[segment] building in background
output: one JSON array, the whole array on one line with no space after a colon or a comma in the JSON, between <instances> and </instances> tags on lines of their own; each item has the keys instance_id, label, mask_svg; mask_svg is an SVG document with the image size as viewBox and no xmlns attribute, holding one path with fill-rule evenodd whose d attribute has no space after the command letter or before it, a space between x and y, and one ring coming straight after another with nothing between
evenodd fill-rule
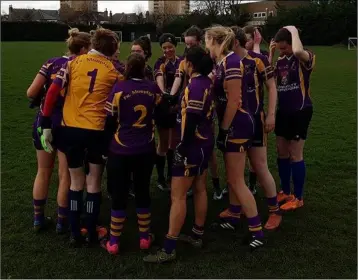
<instances>
[{"instance_id":1,"label":"building in background","mask_svg":"<svg viewBox=\"0 0 358 280\"><path fill-rule=\"evenodd\" d=\"M305 0L299 1L300 0L294 1L286 0L268 1L263 0L255 2L240 4L240 9L242 9L246 12L251 14L251 20L246 24L257 26L264 25L266 21L269 16L277 16L277 5L283 6L287 8L296 8L300 6L309 4L309 1L303 1Z\"/></svg>"},{"instance_id":2,"label":"building in background","mask_svg":"<svg viewBox=\"0 0 358 280\"><path fill-rule=\"evenodd\" d=\"M175 1L165 0L150 0L149 3L149 13L152 14L165 14L180 15L188 13L190 9L190 1L188 0Z\"/></svg>"},{"instance_id":3,"label":"building in background","mask_svg":"<svg viewBox=\"0 0 358 280\"><path fill-rule=\"evenodd\" d=\"M8 18L2 17L2 20L10 21L15 22L21 21L30 22L59 22L60 20L60 15L58 10L50 10L28 9L20 9L14 8L11 4L9 7L9 13L7 17Z\"/></svg>"},{"instance_id":4,"label":"building in background","mask_svg":"<svg viewBox=\"0 0 358 280\"><path fill-rule=\"evenodd\" d=\"M67 6L75 11L86 12L98 12L98 1L96 0L87 1L69 0L60 0L60 9L62 9L66 6Z\"/></svg>"}]
</instances>

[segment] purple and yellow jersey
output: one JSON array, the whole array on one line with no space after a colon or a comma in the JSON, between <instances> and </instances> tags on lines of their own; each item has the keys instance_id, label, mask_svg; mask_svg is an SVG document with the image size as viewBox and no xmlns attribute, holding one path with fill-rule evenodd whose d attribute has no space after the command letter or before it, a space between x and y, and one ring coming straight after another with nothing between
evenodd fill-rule
<instances>
[{"instance_id":1,"label":"purple and yellow jersey","mask_svg":"<svg viewBox=\"0 0 358 280\"><path fill-rule=\"evenodd\" d=\"M154 66L154 76L155 80L158 76L163 76L164 78L164 83L165 89L168 93L171 89L175 79L175 74L178 67L183 58L176 56L174 61L169 60L164 57L159 58L156 62Z\"/></svg>"},{"instance_id":2,"label":"purple and yellow jersey","mask_svg":"<svg viewBox=\"0 0 358 280\"><path fill-rule=\"evenodd\" d=\"M86 54L76 57L72 60L68 61L59 72L54 82L67 90L63 110L63 116L62 125L67 126L85 129L96 130L104 130L106 114L105 107L106 101L116 81L123 80L123 76L116 70L112 62L105 56L93 50Z\"/></svg>"},{"instance_id":3,"label":"purple and yellow jersey","mask_svg":"<svg viewBox=\"0 0 358 280\"><path fill-rule=\"evenodd\" d=\"M214 90L213 88L216 102L216 110L219 121L221 122L224 116L228 99L227 100L227 95L226 82L231 80L238 79L242 79L243 65L241 61L240 57L233 52L230 52L222 61L217 64L215 71ZM244 113L249 112L248 105L248 99L247 95L245 91L241 91L241 95L240 97L242 105L238 109L238 113Z\"/></svg>"},{"instance_id":4,"label":"purple and yellow jersey","mask_svg":"<svg viewBox=\"0 0 358 280\"><path fill-rule=\"evenodd\" d=\"M267 60L269 57L269 52L265 50L261 49L260 50L260 54L266 57Z\"/></svg>"},{"instance_id":5,"label":"purple and yellow jersey","mask_svg":"<svg viewBox=\"0 0 358 280\"><path fill-rule=\"evenodd\" d=\"M145 72L145 78L150 81L154 81L154 75L152 67L147 64L146 63Z\"/></svg>"},{"instance_id":6,"label":"purple and yellow jersey","mask_svg":"<svg viewBox=\"0 0 358 280\"><path fill-rule=\"evenodd\" d=\"M112 62L117 71L121 74L124 75L125 69L125 64L120 61L121 60L115 59L113 60L112 61Z\"/></svg>"},{"instance_id":7,"label":"purple and yellow jersey","mask_svg":"<svg viewBox=\"0 0 358 280\"><path fill-rule=\"evenodd\" d=\"M309 50L305 50L309 53L309 61L305 63L300 61L298 58L293 55L289 56L280 56L277 61L275 67L275 73L277 85L278 99L278 109L287 112L294 112L299 111L307 107L311 107L312 103L310 95L310 77L315 64L315 54Z\"/></svg>"},{"instance_id":8,"label":"purple and yellow jersey","mask_svg":"<svg viewBox=\"0 0 358 280\"><path fill-rule=\"evenodd\" d=\"M263 110L264 100L264 92L263 83L270 79L274 77L274 73L272 68L267 58L263 55L256 53L252 51L248 51L248 53L242 60L243 68L243 81L242 88L247 96L248 100L248 104L250 112L254 115L259 113Z\"/></svg>"},{"instance_id":9,"label":"purple and yellow jersey","mask_svg":"<svg viewBox=\"0 0 358 280\"><path fill-rule=\"evenodd\" d=\"M151 152L154 148L155 143L154 138L154 112L155 106L159 103L161 96L161 92L158 86L152 81L137 79L130 79L116 84L113 89L106 103L106 107L107 115L117 117L118 123L118 127L110 146L110 151L117 154L125 154L127 155Z\"/></svg>"},{"instance_id":10,"label":"purple and yellow jersey","mask_svg":"<svg viewBox=\"0 0 358 280\"><path fill-rule=\"evenodd\" d=\"M46 81L45 84L45 88L46 92L47 92L50 86L55 79L58 71L62 68L62 67L69 59L69 57L65 56L61 56L63 57L58 57L52 58L47 61L44 63L39 71L39 74L45 77ZM52 116L54 116L60 122L62 118L62 112L64 101L64 91L62 91L61 94L57 100ZM41 103L40 110L40 114L42 114L42 111L43 103L45 100L45 96L44 96Z\"/></svg>"},{"instance_id":11,"label":"purple and yellow jersey","mask_svg":"<svg viewBox=\"0 0 358 280\"><path fill-rule=\"evenodd\" d=\"M178 134L183 140L183 135L186 123L186 113L192 113L200 115L201 119L200 123L197 128L195 135L196 137L193 143L194 147L196 145L200 147L208 145L213 145L214 141L214 136L213 132L212 125L214 110L214 102L212 92L212 81L209 77L200 75L196 75L191 78L181 97L181 110L178 114L177 119L177 128Z\"/></svg>"}]
</instances>

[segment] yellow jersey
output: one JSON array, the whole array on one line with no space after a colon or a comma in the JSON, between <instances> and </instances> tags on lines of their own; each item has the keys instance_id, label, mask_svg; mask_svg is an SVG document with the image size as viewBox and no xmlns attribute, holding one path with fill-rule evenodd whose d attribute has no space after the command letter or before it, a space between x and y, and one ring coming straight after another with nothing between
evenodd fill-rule
<instances>
[{"instance_id":1,"label":"yellow jersey","mask_svg":"<svg viewBox=\"0 0 358 280\"><path fill-rule=\"evenodd\" d=\"M63 110L63 116L62 125L65 126L94 130L104 130L106 114L105 107L106 101L116 81L123 80L123 76L118 72L113 64L107 57L93 50L87 54L78 56L67 62L57 76L62 82L62 88L66 87L65 100Z\"/></svg>"}]
</instances>

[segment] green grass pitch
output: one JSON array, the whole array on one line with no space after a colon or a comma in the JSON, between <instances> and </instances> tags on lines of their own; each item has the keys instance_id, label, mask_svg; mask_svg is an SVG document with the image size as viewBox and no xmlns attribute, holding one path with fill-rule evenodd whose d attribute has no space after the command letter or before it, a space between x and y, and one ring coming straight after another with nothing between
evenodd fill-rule
<instances>
[{"instance_id":1,"label":"green grass pitch","mask_svg":"<svg viewBox=\"0 0 358 280\"><path fill-rule=\"evenodd\" d=\"M317 56L316 67L312 77L312 96L314 104L314 113L305 150L305 157L307 165L307 181L305 189L305 207L298 211L285 214L281 229L272 233L267 233L268 243L264 249L251 254L240 244L246 228L234 234L217 234L206 231L206 245L201 252L179 243L176 262L163 265L146 265L142 262L143 254L139 250L138 234L133 202L128 210L129 217L122 236L121 255L114 257L101 249L68 249L67 237L57 236L54 229L36 236L32 231L32 187L36 169L35 151L32 145L31 129L35 111L28 108L26 90L44 61L51 57L62 55L66 49L64 43L34 42L17 42L13 43L2 43L1 51L2 65L1 95L2 109L2 152L1 189L2 251L1 278L8 278L357 278L356 223L357 219L356 176L356 105L357 85L356 52L339 47L311 47ZM152 181L153 230L157 236L156 245L161 245L168 226L168 196L153 187L157 176L154 171ZM209 180L209 204L208 223L227 205L226 201L212 202L211 180ZM56 218L56 201L57 177L54 173L46 213ZM277 174L274 137L270 135L268 161L277 183L279 182ZM264 196L260 189L257 199L263 223L268 218ZM193 201L189 200L185 230L190 230L193 220ZM104 223L109 222L109 202L105 198L101 216ZM121 59L128 55L129 43L123 43L121 50ZM152 63L160 54L159 45L154 43ZM224 178L222 156L218 154L222 182ZM182 44L177 52L182 53Z\"/></svg>"}]
</instances>

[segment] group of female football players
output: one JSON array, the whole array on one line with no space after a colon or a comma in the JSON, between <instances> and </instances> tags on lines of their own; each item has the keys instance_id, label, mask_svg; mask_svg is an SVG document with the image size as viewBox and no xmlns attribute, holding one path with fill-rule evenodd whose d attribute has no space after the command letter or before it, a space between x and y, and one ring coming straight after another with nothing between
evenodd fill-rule
<instances>
[{"instance_id":1,"label":"group of female football players","mask_svg":"<svg viewBox=\"0 0 358 280\"><path fill-rule=\"evenodd\" d=\"M260 49L261 34L251 26L245 28L216 26L206 29L204 37L198 27L193 26L184 33L186 47L183 57L176 54L177 43L174 35L165 33L158 40L164 55L155 62L154 71L147 63L152 54L150 39L142 36L132 43L131 52L124 65L118 60L119 40L115 32L100 28L88 34L71 28L67 42L69 52L68 56L52 58L43 65L26 93L34 106L40 106L33 128L33 139L37 154L38 169L33 189L34 229L38 231L47 227L51 221L44 213L56 152L59 162L58 214L56 229L57 233L65 233L70 226L70 242L74 247L99 243L111 254L118 254L121 236L126 218L126 210L130 191L135 196L141 249L148 249L155 239L151 229L151 209L150 184L153 167L157 166L158 186L161 190L171 189L171 205L168 230L162 250L143 259L147 262L160 263L176 259L176 241L180 240L201 248L207 211L207 170L210 165L214 188L214 199L221 199L225 191L220 188L214 145L223 153L230 204L212 227L222 230L235 230L243 215L247 218L249 233L247 243L252 250L264 246L264 236L253 192L246 185L244 176L246 156L250 163L250 181L258 180L266 195L270 217L264 226L268 230L276 229L282 221L282 211L292 210L303 206L302 194L305 177L305 165L303 159L303 149L312 112L309 81L316 58L312 52L303 48L297 29L291 25L280 29L271 43L269 54ZM278 167L282 190L277 195L275 182L268 168L266 134L274 130L277 137ZM105 165L107 174L107 189L111 199L110 232L98 225L101 201L101 180ZM190 235L180 234L186 215L186 198L193 193L196 218ZM264 111L264 84L268 93L268 110ZM276 48L281 54L272 68L272 63ZM159 136L157 146L155 142L155 127ZM293 195L290 187L291 173L294 187ZM168 166L167 177L164 173L166 160ZM218 127L215 141L215 122ZM201 45L205 37L205 50ZM85 203L83 192L86 187Z\"/></svg>"}]
</instances>

